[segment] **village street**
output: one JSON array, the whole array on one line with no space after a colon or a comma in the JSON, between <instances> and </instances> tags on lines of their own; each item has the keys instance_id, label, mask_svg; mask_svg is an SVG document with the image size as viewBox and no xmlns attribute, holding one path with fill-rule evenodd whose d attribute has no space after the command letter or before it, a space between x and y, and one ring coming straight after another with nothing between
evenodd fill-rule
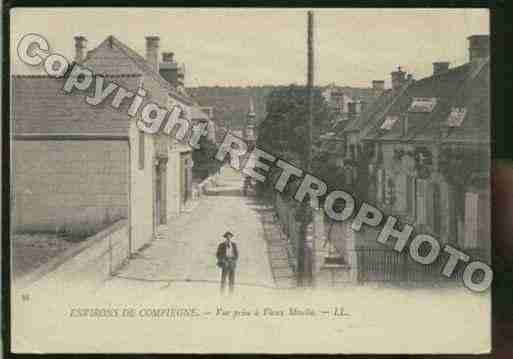
<instances>
[{"instance_id":1,"label":"village street","mask_svg":"<svg viewBox=\"0 0 513 359\"><path fill-rule=\"evenodd\" d=\"M116 278L143 281L185 281L198 282L198 286L206 283L219 284L220 271L216 264L215 254L218 245L223 239L222 235L228 230L234 233L239 250L239 258L236 279L237 285L246 285L270 287L274 285L267 253L267 246L263 236L263 230L259 216L262 206L257 204L253 197L244 197L242 192L243 178L240 174L229 167L224 167L221 172L217 186L204 196L191 212L183 214L174 221L168 224L166 235L153 242L139 253L123 268L117 273Z\"/></svg>"},{"instance_id":2,"label":"village street","mask_svg":"<svg viewBox=\"0 0 513 359\"><path fill-rule=\"evenodd\" d=\"M217 188L202 198L195 208L170 224L167 238L161 238L142 250L112 277L89 286L86 281L76 281L63 272L56 271L13 297L15 345L22 350L43 352L48 351L69 352L77 348L85 352L238 352L243 351L266 352L271 348L281 352L296 350L308 352L320 346L331 352L368 348L369 341L380 339L385 332L395 330L397 341L389 341L383 344L387 352L396 352L400 347L411 352L413 347L402 347L404 342L419 344L426 352L432 344L423 340L440 321L433 311L448 313L444 327L445 338L462 337L474 332L477 337L484 335L487 327L482 325L480 316L470 317L461 308L461 302L472 308L481 308L489 304L484 296L471 296L461 291L419 290L414 297L411 292L392 288L348 285L340 290L284 290L274 283L269 249L275 245L264 235L265 223L261 221L270 208L255 202L255 198L242 196L242 177L233 170L223 168ZM234 232L240 254L234 295L221 295L219 288L219 273L215 257L216 248L226 230ZM298 342L293 327L310 326L323 333ZM451 351L451 341L441 340L437 344L445 350ZM487 344L476 341L472 349L478 351ZM418 312L419 305L432 307L431 311ZM141 338L153 338L140 348ZM336 310L348 312L345 316L336 315ZM457 331L462 322L468 330ZM87 273L80 273L81 278L87 277ZM415 333L410 332L415 325Z\"/></svg>"}]
</instances>

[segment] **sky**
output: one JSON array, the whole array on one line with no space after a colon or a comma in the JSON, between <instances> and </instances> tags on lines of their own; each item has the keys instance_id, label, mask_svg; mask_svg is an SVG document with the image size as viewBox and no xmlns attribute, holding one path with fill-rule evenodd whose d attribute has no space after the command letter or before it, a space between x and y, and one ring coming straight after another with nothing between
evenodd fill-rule
<instances>
[{"instance_id":1,"label":"sky","mask_svg":"<svg viewBox=\"0 0 513 359\"><path fill-rule=\"evenodd\" d=\"M306 9L280 9L216 8L208 9L162 8L158 9L142 8L76 8L46 9L14 8L11 19L11 54L16 54L15 44L26 33L39 33L49 41L51 49L73 60L74 52L73 35L87 36L90 50L111 34L145 56L145 36L160 35L160 52L173 51L178 62L186 64L186 86L248 86L290 84L304 84L306 80ZM390 74L398 65L418 79L430 75L434 61L451 61L451 67L468 62L468 44L466 38L471 34L489 34L489 15L487 9L314 9L315 23L315 85L335 84L368 88L373 80L385 80L388 87ZM34 71L14 57L12 71L16 74L34 73Z\"/></svg>"}]
</instances>

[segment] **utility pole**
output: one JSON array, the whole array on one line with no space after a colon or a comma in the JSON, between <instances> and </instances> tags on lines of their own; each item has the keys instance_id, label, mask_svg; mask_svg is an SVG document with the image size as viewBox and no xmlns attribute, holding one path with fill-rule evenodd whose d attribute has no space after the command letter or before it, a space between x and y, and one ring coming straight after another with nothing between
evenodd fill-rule
<instances>
[{"instance_id":1,"label":"utility pole","mask_svg":"<svg viewBox=\"0 0 513 359\"><path fill-rule=\"evenodd\" d=\"M307 85L306 87L308 99L308 117L306 125L306 130L307 134L306 139L304 157L304 166L307 173L311 173L312 161L312 141L313 113L313 104L314 94L313 90L314 82L314 53L313 49L314 41L314 21L313 12L309 11L307 15ZM298 286L306 286L306 260L305 256L308 228L311 210L310 203L306 202L301 204L299 209L300 213L300 221L301 219L297 257L298 260L297 273Z\"/></svg>"}]
</instances>

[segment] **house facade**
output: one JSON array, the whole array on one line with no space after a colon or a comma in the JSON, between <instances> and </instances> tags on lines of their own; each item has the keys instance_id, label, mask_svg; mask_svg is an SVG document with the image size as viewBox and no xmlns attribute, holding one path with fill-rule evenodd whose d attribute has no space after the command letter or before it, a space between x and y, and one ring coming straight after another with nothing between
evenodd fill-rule
<instances>
[{"instance_id":1,"label":"house facade","mask_svg":"<svg viewBox=\"0 0 513 359\"><path fill-rule=\"evenodd\" d=\"M339 131L345 127L349 122L357 119L365 110L369 106L379 97L384 90L384 81L378 80L372 82L372 88L359 88L343 86L337 86L333 84L328 86L322 90L322 95L330 109L335 114L334 118L333 129Z\"/></svg>"},{"instance_id":2,"label":"house facade","mask_svg":"<svg viewBox=\"0 0 513 359\"><path fill-rule=\"evenodd\" d=\"M488 260L490 245L490 192L489 182L490 160L490 85L489 40L487 36L476 35L469 38L470 58L466 64L451 69L448 62L434 63L432 76L413 82L386 112L364 139L375 152L370 164L374 186L375 202L385 213L397 215L405 221L414 225L417 230L434 236L444 243L448 243L468 252L474 252L483 260ZM475 47L483 50L476 52Z\"/></svg>"},{"instance_id":3,"label":"house facade","mask_svg":"<svg viewBox=\"0 0 513 359\"><path fill-rule=\"evenodd\" d=\"M469 62L451 69L448 62L433 63L433 75L415 81L399 69L392 73L392 89L386 90L359 118L345 127L342 136L346 145L345 154L340 156L342 162L354 164L354 182L365 185L358 198L374 205L387 215L394 215L402 223L412 225L417 233L431 234L441 242L449 244L480 260L488 261L490 256L490 188L489 184L490 134L489 37L482 35L469 36ZM358 232L351 231L350 223L331 223L325 217L317 221L317 277L330 282L405 281L419 282L441 280L441 260L426 267L415 263L406 255L400 254L376 241L381 228L364 228ZM339 266L326 266L325 258L330 256L342 258ZM458 276L462 268L457 268Z\"/></svg>"},{"instance_id":4,"label":"house facade","mask_svg":"<svg viewBox=\"0 0 513 359\"><path fill-rule=\"evenodd\" d=\"M171 136L163 134L149 134L139 130L135 120L128 117L126 108L114 109L107 105L91 106L84 101L84 94L67 94L62 91L63 81L41 76L13 76L14 144L13 148L15 168L13 182L15 190L14 207L14 229L20 231L60 231L80 235L90 235L119 219L126 218L129 224L130 251L134 252L158 236L159 228L181 212L192 198L192 149L187 143L180 143ZM168 109L178 105L194 120L201 120L206 116L178 82L184 77L178 74L174 83L165 62L170 59L164 55L161 67L159 61L159 37L146 37L146 58L140 55L111 35L91 51L86 51L87 40L80 36L75 38L76 62L102 76L133 92L143 87L147 94L143 101L156 103ZM168 72L160 75L159 67Z\"/></svg>"}]
</instances>

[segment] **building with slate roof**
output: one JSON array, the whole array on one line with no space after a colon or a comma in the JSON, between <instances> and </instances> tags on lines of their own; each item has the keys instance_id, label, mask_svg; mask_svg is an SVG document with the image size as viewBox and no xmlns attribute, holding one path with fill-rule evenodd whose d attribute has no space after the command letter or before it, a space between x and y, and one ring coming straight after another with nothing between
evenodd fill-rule
<instances>
[{"instance_id":1,"label":"building with slate roof","mask_svg":"<svg viewBox=\"0 0 513 359\"><path fill-rule=\"evenodd\" d=\"M399 230L406 223L411 224L415 232L432 235L443 244L449 244L478 259L488 261L490 254L490 189L489 185L490 145L490 83L489 38L486 34L469 37L469 62L451 69L448 62L433 63L433 75L417 80L399 70L392 72L392 89L388 89L355 120L350 122L339 135L347 146L340 154L342 166L353 166L354 182L365 188L357 192L358 198L376 206L387 216L396 216L400 222L395 226ZM390 239L391 246L384 246L376 241L380 228L367 227L359 232L352 232L348 225L336 224L345 235L334 239L332 244L343 258L349 269L340 269L339 277L358 281L440 281L441 260L422 266L393 250L394 239Z\"/></svg>"},{"instance_id":2,"label":"building with slate roof","mask_svg":"<svg viewBox=\"0 0 513 359\"><path fill-rule=\"evenodd\" d=\"M51 231L90 235L120 219L127 219L129 224L129 249L134 252L157 236L160 227L184 210L192 195L192 164L191 147L165 134L152 135L138 130L135 119L130 119L127 112L130 101L124 102L117 111L110 106L111 96L101 105L91 106L85 100L86 92L67 94L62 90L65 79L57 79L44 76L13 76L12 85L14 178L15 199L13 224L16 231ZM142 56L111 35L91 51L86 51L86 39L79 35L75 40L76 55L75 62L134 93L142 87L148 92L144 102L153 102L169 110L177 105L184 109L192 121L208 121L209 118L183 88L183 73L180 66L168 66L169 56L163 56L163 67L159 63L159 37L146 37L146 57ZM159 73L160 66L165 72Z\"/></svg>"}]
</instances>

